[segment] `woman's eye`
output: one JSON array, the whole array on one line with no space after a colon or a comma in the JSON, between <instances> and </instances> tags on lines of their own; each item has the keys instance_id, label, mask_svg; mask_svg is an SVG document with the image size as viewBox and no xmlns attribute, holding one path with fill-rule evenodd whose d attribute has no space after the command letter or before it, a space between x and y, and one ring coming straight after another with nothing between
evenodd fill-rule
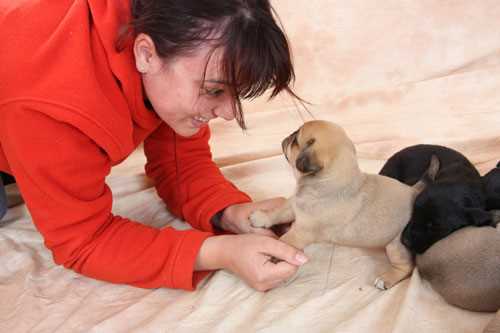
<instances>
[{"instance_id":1,"label":"woman's eye","mask_svg":"<svg viewBox=\"0 0 500 333\"><path fill-rule=\"evenodd\" d=\"M205 89L205 93L210 96L215 97L217 97L223 94L224 92L224 90L219 88L215 88L211 89Z\"/></svg>"}]
</instances>

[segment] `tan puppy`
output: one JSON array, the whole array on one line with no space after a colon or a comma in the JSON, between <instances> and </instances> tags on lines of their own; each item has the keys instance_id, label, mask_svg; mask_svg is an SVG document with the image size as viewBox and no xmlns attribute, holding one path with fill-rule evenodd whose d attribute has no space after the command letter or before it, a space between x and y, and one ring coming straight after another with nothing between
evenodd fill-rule
<instances>
[{"instance_id":1,"label":"tan puppy","mask_svg":"<svg viewBox=\"0 0 500 333\"><path fill-rule=\"evenodd\" d=\"M283 152L294 171L297 182L296 192L282 208L271 211L256 211L249 217L253 226L269 228L273 225L295 220L290 229L281 239L292 246L301 249L314 242L329 242L345 246L371 248L385 248L392 268L374 281L378 289L387 289L409 276L413 268L412 257L400 240L400 235L410 217L413 204L420 182L412 188L393 179L380 175L363 173L359 168L354 145L342 128L335 124L325 121L310 121L282 141Z\"/></svg>"},{"instance_id":2,"label":"tan puppy","mask_svg":"<svg viewBox=\"0 0 500 333\"><path fill-rule=\"evenodd\" d=\"M500 224L496 229L489 227L467 227L456 231L433 245L421 255L417 255L416 260L418 270L422 278L430 282L433 289L438 293L449 303L468 310L491 312L498 311L500 305ZM483 332L500 332L500 311ZM498 221L498 213L495 214Z\"/></svg>"}]
</instances>

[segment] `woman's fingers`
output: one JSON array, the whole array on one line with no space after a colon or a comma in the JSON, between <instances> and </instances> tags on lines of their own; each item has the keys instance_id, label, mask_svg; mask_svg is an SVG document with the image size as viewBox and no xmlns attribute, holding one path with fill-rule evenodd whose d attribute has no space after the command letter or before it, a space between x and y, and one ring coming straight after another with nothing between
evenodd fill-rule
<instances>
[{"instance_id":1,"label":"woman's fingers","mask_svg":"<svg viewBox=\"0 0 500 333\"><path fill-rule=\"evenodd\" d=\"M226 236L223 240L226 242L224 248L223 253L226 258L224 267L241 277L245 282L253 288L260 291L266 291L282 284L291 278L301 265L308 261L303 252L277 239L266 236L251 234L247 234ZM270 259L275 258L282 260L277 262Z\"/></svg>"},{"instance_id":2,"label":"woman's fingers","mask_svg":"<svg viewBox=\"0 0 500 333\"><path fill-rule=\"evenodd\" d=\"M299 266L305 264L308 260L307 256L301 251L277 239L269 238L265 245L263 249L267 254L279 259L283 260L290 264Z\"/></svg>"}]
</instances>

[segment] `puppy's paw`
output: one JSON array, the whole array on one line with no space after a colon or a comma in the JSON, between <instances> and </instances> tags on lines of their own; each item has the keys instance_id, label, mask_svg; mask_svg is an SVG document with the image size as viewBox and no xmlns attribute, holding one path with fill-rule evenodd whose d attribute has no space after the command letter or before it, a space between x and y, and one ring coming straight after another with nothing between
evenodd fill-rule
<instances>
[{"instance_id":1,"label":"puppy's paw","mask_svg":"<svg viewBox=\"0 0 500 333\"><path fill-rule=\"evenodd\" d=\"M387 289L385 285L385 281L380 277L379 277L374 281L374 285L377 289L382 290L387 290Z\"/></svg>"},{"instance_id":2,"label":"puppy's paw","mask_svg":"<svg viewBox=\"0 0 500 333\"><path fill-rule=\"evenodd\" d=\"M272 226L273 225L271 220L267 214L263 211L259 210L256 210L250 214L249 219L250 221L252 226L258 228L268 228Z\"/></svg>"},{"instance_id":3,"label":"puppy's paw","mask_svg":"<svg viewBox=\"0 0 500 333\"><path fill-rule=\"evenodd\" d=\"M393 269L386 272L380 276L375 280L374 285L377 288L381 290L386 290L391 288L397 284L404 279L408 277L411 272L396 269Z\"/></svg>"}]
</instances>

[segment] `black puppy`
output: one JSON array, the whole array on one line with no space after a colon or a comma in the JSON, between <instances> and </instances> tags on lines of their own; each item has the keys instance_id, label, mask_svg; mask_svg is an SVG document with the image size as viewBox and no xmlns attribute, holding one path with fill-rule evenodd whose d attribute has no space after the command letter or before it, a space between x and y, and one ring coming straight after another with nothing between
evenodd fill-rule
<instances>
[{"instance_id":1,"label":"black puppy","mask_svg":"<svg viewBox=\"0 0 500 333\"><path fill-rule=\"evenodd\" d=\"M411 218L402 235L402 243L414 254L423 254L431 245L455 231L466 226L494 226L496 217L490 212L486 210L486 197L481 176L472 163L463 155L457 151L443 146L435 145L416 145L404 149L393 155L381 169L380 174L394 178L408 185L413 185L422 178L427 186L420 192L415 201ZM431 173L424 174L428 168ZM432 166L431 160L432 156L434 161Z\"/></svg>"},{"instance_id":2,"label":"black puppy","mask_svg":"<svg viewBox=\"0 0 500 333\"><path fill-rule=\"evenodd\" d=\"M500 161L496 167L490 171L482 177L483 184L483 188L485 193L486 201L486 208L489 210L500 209Z\"/></svg>"}]
</instances>

